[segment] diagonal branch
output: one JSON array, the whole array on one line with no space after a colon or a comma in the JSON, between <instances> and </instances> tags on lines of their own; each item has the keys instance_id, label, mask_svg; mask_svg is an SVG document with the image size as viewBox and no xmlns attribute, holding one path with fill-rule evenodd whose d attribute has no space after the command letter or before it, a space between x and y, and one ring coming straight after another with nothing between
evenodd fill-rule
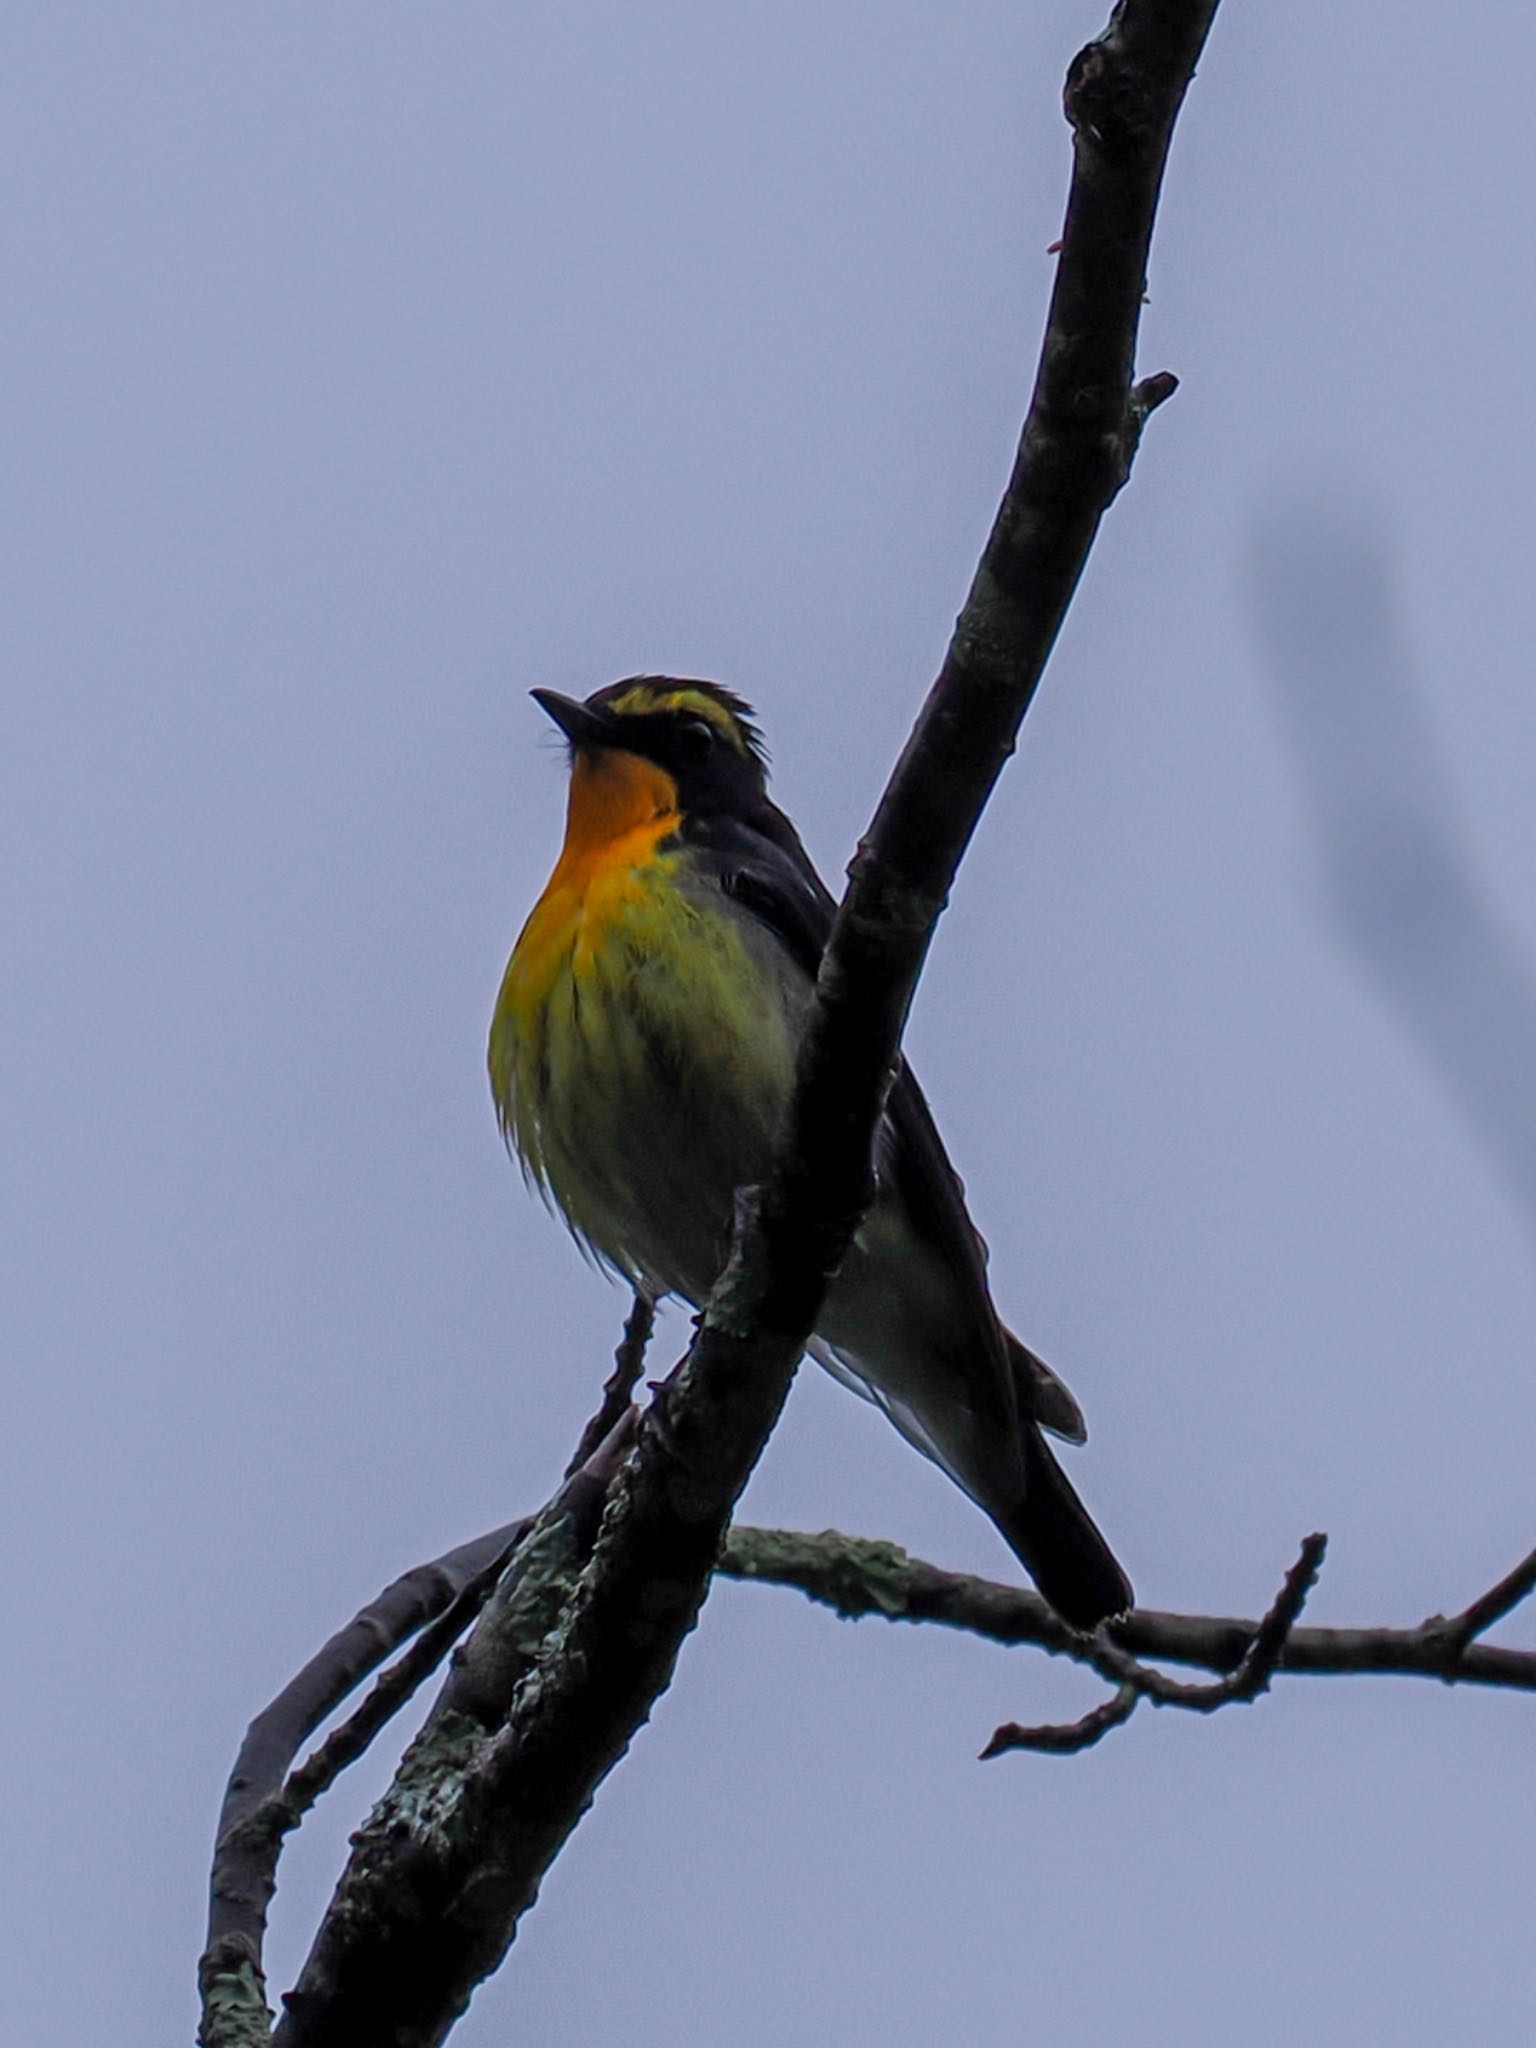
<instances>
[{"instance_id":1,"label":"diagonal branch","mask_svg":"<svg viewBox=\"0 0 1536 2048\"><path fill-rule=\"evenodd\" d=\"M285 1778L301 1745L397 1648L456 1609L493 1561L508 1553L528 1524L519 1520L459 1546L438 1559L404 1573L330 1639L250 1725L229 1778L219 1818L211 1879L208 1937L199 1972L204 2004L204 2038L211 2042L260 2040L269 2025L261 1963L265 1928L283 1836L299 1817L278 1826Z\"/></svg>"},{"instance_id":2,"label":"diagonal branch","mask_svg":"<svg viewBox=\"0 0 1536 2048\"><path fill-rule=\"evenodd\" d=\"M636 1291L615 1355L613 1371L603 1388L599 1407L587 1424L566 1470L566 1479L572 1476L600 1446L629 1408L644 1366L645 1355L655 1326L656 1303L649 1295Z\"/></svg>"},{"instance_id":3,"label":"diagonal branch","mask_svg":"<svg viewBox=\"0 0 1536 2048\"><path fill-rule=\"evenodd\" d=\"M637 1299L597 1415L582 1434L583 1460L572 1463L555 1499L536 1515L504 1525L402 1575L330 1639L250 1726L227 1786L216 1833L207 1942L198 1968L204 2015L200 2038L211 2048L237 2048L266 2039L274 2022L266 2003L263 1954L266 1920L284 1840L318 1799L425 1682L478 1615L515 1553L540 1554L541 1537L552 1527L573 1534L583 1557L589 1554L604 1499L633 1432L626 1400L616 1390L639 1374L651 1308ZM379 1678L362 1704L300 1767L289 1770L300 1746L383 1661L408 1641L412 1646ZM594 1440L598 1422L614 1415L606 1435ZM473 1671L459 1679L460 1693L472 1682Z\"/></svg>"},{"instance_id":4,"label":"diagonal branch","mask_svg":"<svg viewBox=\"0 0 1536 2048\"><path fill-rule=\"evenodd\" d=\"M1532 1549L1511 1571L1457 1615L1446 1620L1435 1617L1424 1624L1424 1631L1437 1639L1443 1634L1447 1665L1454 1666L1464 1659L1469 1646L1530 1597L1536 1589L1536 1549Z\"/></svg>"},{"instance_id":5,"label":"diagonal branch","mask_svg":"<svg viewBox=\"0 0 1536 2048\"><path fill-rule=\"evenodd\" d=\"M422 1606L387 1605L400 1580L374 1606L385 1610L377 1640L389 1647L415 1633L408 1651L378 1679L361 1705L305 1762L253 1802L254 1783L236 1774L230 1781L218 1833L211 1892L210 1932L198 1975L206 2002L224 2007L224 2018L239 2029L271 2027L261 1962L266 1920L284 1840L346 1767L357 1760L439 1665L474 1619L522 1539L527 1524L517 1522L408 1577L427 1580L430 1598L445 1594L457 1580L464 1553L490 1555L425 1626L420 1626ZM331 1652L336 1686L365 1676L346 1657L346 1630L313 1660L319 1663ZM269 1772L280 1770L311 1728L294 1719L270 1754Z\"/></svg>"},{"instance_id":6,"label":"diagonal branch","mask_svg":"<svg viewBox=\"0 0 1536 2048\"><path fill-rule=\"evenodd\" d=\"M1132 390L1132 368L1152 225L1172 127L1217 0L1120 0L1108 31L1073 62L1066 86L1075 161L1058 273L1037 378L1014 470L944 665L855 861L819 979L783 1140L769 1184L742 1197L731 1252L688 1355L636 1428L634 1451L613 1485L593 1554L578 1574L571 1546L552 1545L551 1608L542 1607L531 1571L505 1575L480 1628L506 1637L507 1655L481 1658L476 1712L440 1711L408 1756L396 1786L364 1829L276 2036L290 2046L351 2042L419 2048L442 2041L479 1981L497 1965L549 1864L662 1692L703 1601L732 1508L778 1415L826 1287L871 1197L871 1144L912 993L955 872L1031 700L1105 509L1125 480L1145 416L1173 387L1166 375ZM514 1577L523 1615L557 1613L541 1644L503 1623ZM495 1680L509 1687L501 1727L486 1719Z\"/></svg>"}]
</instances>

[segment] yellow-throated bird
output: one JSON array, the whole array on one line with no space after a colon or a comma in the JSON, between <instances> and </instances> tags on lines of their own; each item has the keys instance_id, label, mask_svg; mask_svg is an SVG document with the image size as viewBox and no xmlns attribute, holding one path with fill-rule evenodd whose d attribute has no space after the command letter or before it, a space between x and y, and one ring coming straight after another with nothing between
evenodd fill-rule
<instances>
[{"instance_id":1,"label":"yellow-throated bird","mask_svg":"<svg viewBox=\"0 0 1536 2048\"><path fill-rule=\"evenodd\" d=\"M490 1039L491 1084L505 1133L526 1173L599 1259L648 1293L703 1303L723 1261L736 1189L764 1178L791 1083L796 1045L835 908L788 818L767 798L765 756L748 704L715 683L638 676L577 701L543 689L532 694L570 741L571 773L565 842L553 874L517 941L498 998ZM903 1061L876 1137L877 1198L826 1298L811 1353L874 1403L984 1509L1062 1618L1084 1629L1132 1604L1128 1581L1044 1441L1042 1429L1081 1443L1082 1415L1064 1384L1001 1324L988 1292L985 1251L919 1087Z\"/></svg>"}]
</instances>

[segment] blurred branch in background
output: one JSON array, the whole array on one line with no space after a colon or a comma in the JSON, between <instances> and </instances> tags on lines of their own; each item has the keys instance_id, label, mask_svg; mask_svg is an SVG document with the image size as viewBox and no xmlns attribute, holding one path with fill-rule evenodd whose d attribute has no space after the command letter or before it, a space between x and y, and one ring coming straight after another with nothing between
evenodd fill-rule
<instances>
[{"instance_id":1,"label":"blurred branch in background","mask_svg":"<svg viewBox=\"0 0 1536 2048\"><path fill-rule=\"evenodd\" d=\"M1536 1225L1536 973L1485 889L1405 643L1385 516L1359 489L1316 473L1278 497L1254 525L1251 570L1254 612L1280 717L1316 827L1324 874L1341 937L1402 1021Z\"/></svg>"}]
</instances>

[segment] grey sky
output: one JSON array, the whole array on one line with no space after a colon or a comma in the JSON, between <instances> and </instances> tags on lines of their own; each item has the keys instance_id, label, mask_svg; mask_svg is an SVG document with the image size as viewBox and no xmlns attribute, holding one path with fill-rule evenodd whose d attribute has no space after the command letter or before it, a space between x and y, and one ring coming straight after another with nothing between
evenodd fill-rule
<instances>
[{"instance_id":1,"label":"grey sky","mask_svg":"<svg viewBox=\"0 0 1536 2048\"><path fill-rule=\"evenodd\" d=\"M559 835L561 761L526 694L652 667L720 676L759 702L783 799L835 881L941 652L1004 475L1030 377L1067 173L1060 76L1106 4L1030 6L24 5L6 30L7 274L4 792L6 1245L7 1829L0 2032L28 2048L188 2039L211 1820L242 1724L324 1635L395 1571L545 1497L603 1372L622 1310L500 1156L481 1054L496 977ZM1337 918L1304 735L1328 657L1291 702L1254 582L1285 612L1276 507L1305 534L1347 493L1383 562L1390 680L1370 706L1431 794L1521 989L1536 947L1528 404L1531 34L1498 7L1302 7L1226 4L1177 140L1154 258L1142 367L1177 370L940 934L908 1042L988 1237L1004 1313L1071 1378L1093 1430L1073 1469L1149 1604L1257 1611L1310 1527L1334 1537L1315 1619L1407 1622L1472 1595L1536 1539L1535 1264L1519 1177L1438 1064L1452 1003L1427 1035L1396 1008L1436 977L1372 978ZM1530 1704L1401 1683L1300 1684L1207 1725L1149 1713L1088 1758L973 1761L993 1723L1080 1711L1082 1677L936 1634L841 1626L783 1594L722 1588L675 1687L550 1880L508 1966L456 2038L545 2048L1146 2042L1260 2047L1517 2038L1532 2009ZM990 1527L866 1409L808 1370L748 1499L751 1517L885 1534L946 1563L1010 1572ZM286 1984L372 1776L343 1785L285 1865L271 1959Z\"/></svg>"}]
</instances>

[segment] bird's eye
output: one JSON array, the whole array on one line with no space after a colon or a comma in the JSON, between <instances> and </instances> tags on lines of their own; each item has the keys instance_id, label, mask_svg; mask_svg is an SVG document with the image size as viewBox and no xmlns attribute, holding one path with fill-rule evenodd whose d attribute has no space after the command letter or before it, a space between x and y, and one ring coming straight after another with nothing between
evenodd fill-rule
<instances>
[{"instance_id":1,"label":"bird's eye","mask_svg":"<svg viewBox=\"0 0 1536 2048\"><path fill-rule=\"evenodd\" d=\"M696 716L685 716L680 720L677 730L677 744L684 757L693 760L702 760L712 749L716 740L715 730L707 719Z\"/></svg>"}]
</instances>

